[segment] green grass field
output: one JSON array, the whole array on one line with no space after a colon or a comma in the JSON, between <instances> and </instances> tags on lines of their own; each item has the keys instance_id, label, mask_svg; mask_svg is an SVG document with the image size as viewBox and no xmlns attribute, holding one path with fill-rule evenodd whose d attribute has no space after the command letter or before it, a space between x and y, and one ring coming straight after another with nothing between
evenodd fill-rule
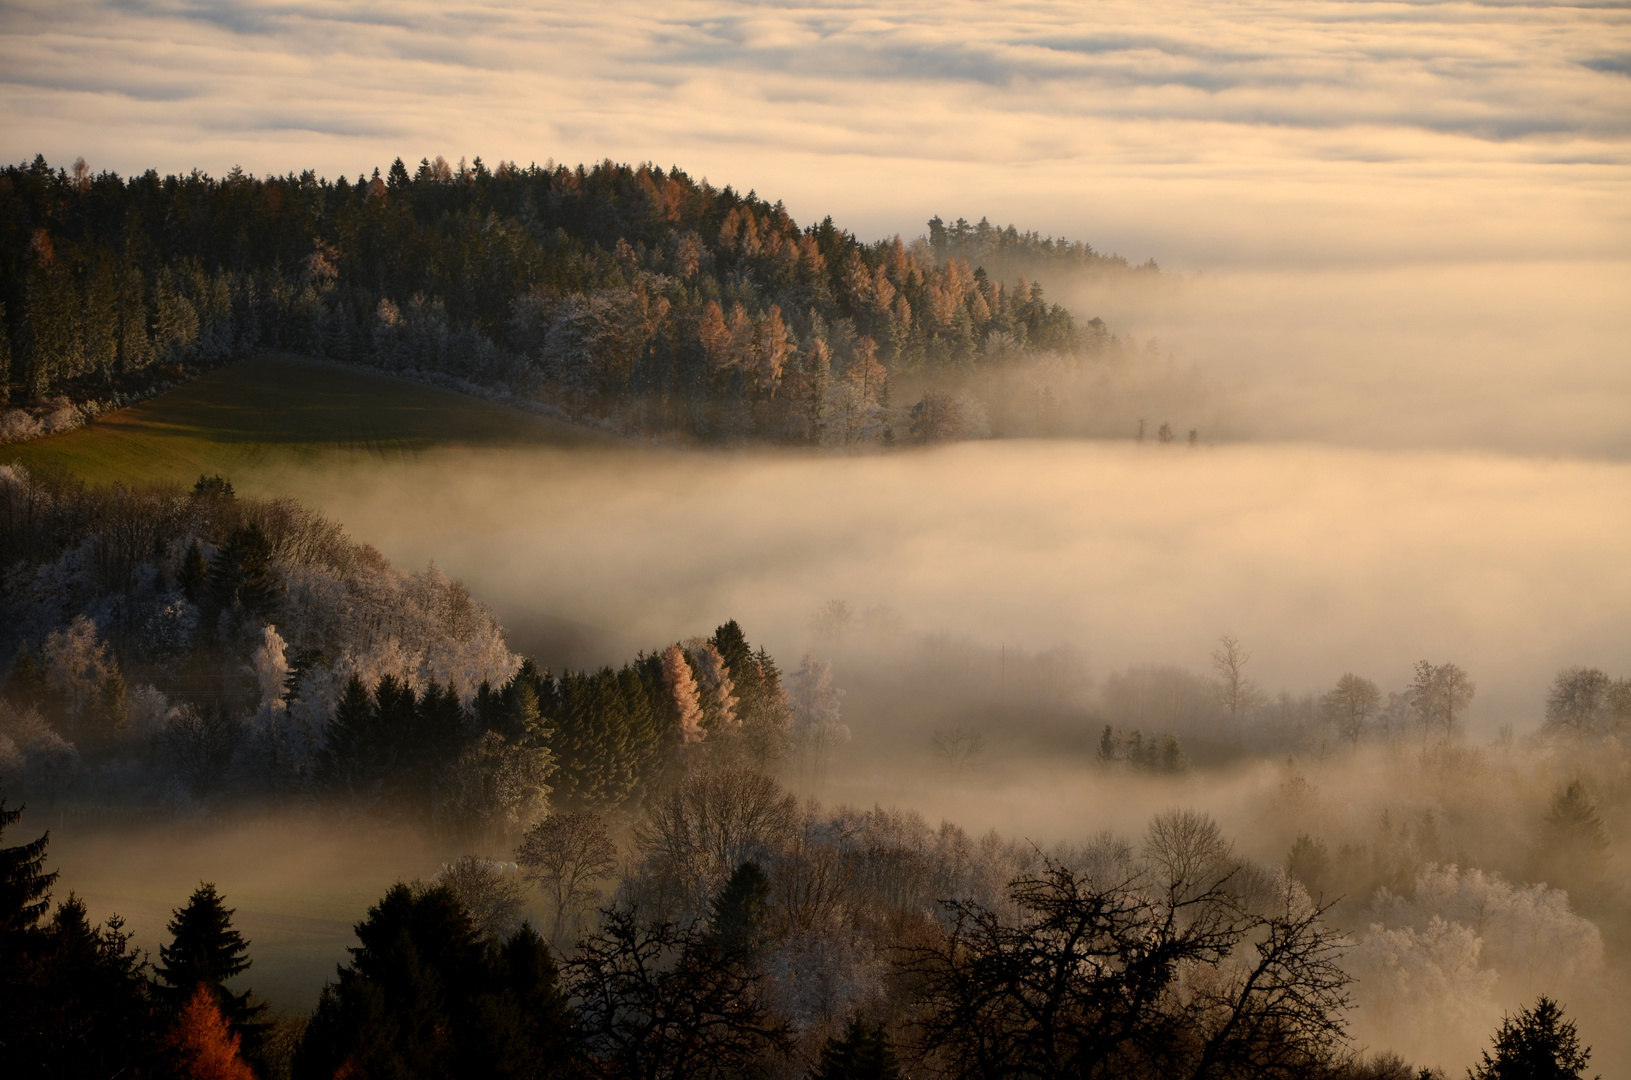
<instances>
[{"instance_id":1,"label":"green grass field","mask_svg":"<svg viewBox=\"0 0 1631 1080\"><path fill-rule=\"evenodd\" d=\"M0 463L19 462L31 469L66 470L91 483L154 481L189 483L202 474L221 474L258 489L292 473L410 457L438 448L581 443L598 439L594 434L462 394L363 370L283 356L265 356L225 366L142 404L106 414L81 429L31 442L0 447Z\"/></svg>"}]
</instances>

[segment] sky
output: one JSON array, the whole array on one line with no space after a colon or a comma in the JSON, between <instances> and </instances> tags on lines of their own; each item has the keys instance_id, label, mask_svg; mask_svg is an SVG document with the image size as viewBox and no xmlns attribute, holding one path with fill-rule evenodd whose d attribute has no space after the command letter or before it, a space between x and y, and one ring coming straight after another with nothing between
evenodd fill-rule
<instances>
[{"instance_id":1,"label":"sky","mask_svg":"<svg viewBox=\"0 0 1631 1080\"><path fill-rule=\"evenodd\" d=\"M1375 0L1174 0L765 3L428 3L411 0L7 0L0 4L0 113L7 156L130 170L358 173L401 157L533 161L649 160L784 201L801 222L828 214L865 236L915 235L930 214L1010 221L1174 268L1487 261L1620 261L1631 237L1631 7L1622 2L1379 2Z\"/></svg>"}]
</instances>

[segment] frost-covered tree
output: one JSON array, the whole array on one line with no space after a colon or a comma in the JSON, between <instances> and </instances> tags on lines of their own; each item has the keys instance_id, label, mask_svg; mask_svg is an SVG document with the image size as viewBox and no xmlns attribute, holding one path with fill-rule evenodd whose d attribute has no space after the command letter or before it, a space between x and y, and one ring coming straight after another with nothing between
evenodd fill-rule
<instances>
[{"instance_id":1,"label":"frost-covered tree","mask_svg":"<svg viewBox=\"0 0 1631 1080\"><path fill-rule=\"evenodd\" d=\"M819 786L823 781L833 753L850 739L850 729L841 721L841 700L844 692L832 686L832 665L807 653L790 681L789 698L792 710L792 740L802 782L810 786Z\"/></svg>"}]
</instances>

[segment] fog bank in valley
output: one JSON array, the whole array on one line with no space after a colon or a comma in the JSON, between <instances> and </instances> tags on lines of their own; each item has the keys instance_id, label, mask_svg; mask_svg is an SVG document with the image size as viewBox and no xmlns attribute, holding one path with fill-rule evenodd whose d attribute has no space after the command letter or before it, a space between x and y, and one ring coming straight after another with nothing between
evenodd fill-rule
<instances>
[{"instance_id":1,"label":"fog bank in valley","mask_svg":"<svg viewBox=\"0 0 1631 1080\"><path fill-rule=\"evenodd\" d=\"M886 608L888 633L903 643L930 633L1036 650L1069 642L1096 677L1132 663L1173 663L1205 671L1216 638L1231 632L1253 652L1252 675L1270 690L1316 691L1348 669L1398 688L1418 659L1458 662L1480 685L1471 721L1479 730L1536 725L1547 680L1563 664L1613 665L1631 643L1631 578L1618 543L1631 523L1631 468L1623 464L1452 453L1343 450L1305 444L1186 447L1124 443L1008 441L858 458L642 452L457 453L324 478L307 490L351 529L407 565L433 560L497 604L524 635L528 611L596 628L555 653L555 661L602 662L736 617L785 657L811 647L810 615L828 599L844 599L857 613Z\"/></svg>"}]
</instances>

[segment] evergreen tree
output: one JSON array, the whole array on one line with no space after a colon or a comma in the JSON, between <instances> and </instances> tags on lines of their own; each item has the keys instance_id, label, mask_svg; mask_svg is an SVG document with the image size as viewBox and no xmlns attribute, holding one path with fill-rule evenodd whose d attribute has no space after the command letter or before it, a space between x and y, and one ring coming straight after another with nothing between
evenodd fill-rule
<instances>
[{"instance_id":1,"label":"evergreen tree","mask_svg":"<svg viewBox=\"0 0 1631 1080\"><path fill-rule=\"evenodd\" d=\"M5 698L19 708L40 708L45 701L48 689L44 673L30 651L25 640L20 646L5 685Z\"/></svg>"},{"instance_id":2,"label":"evergreen tree","mask_svg":"<svg viewBox=\"0 0 1631 1080\"><path fill-rule=\"evenodd\" d=\"M819 1064L808 1073L808 1080L899 1080L900 1072L897 1060L882 1031L869 1025L862 1016L856 1015L849 1020L842 1035L830 1037L822 1047Z\"/></svg>"},{"instance_id":3,"label":"evergreen tree","mask_svg":"<svg viewBox=\"0 0 1631 1080\"><path fill-rule=\"evenodd\" d=\"M329 1080L344 1066L352 1075L397 1077L406 1080L462 1075L545 1079L577 1075L576 1040L571 1018L547 944L526 924L498 947L483 940L453 894L443 886L417 890L398 883L355 929L360 944L351 950L351 961L325 989L293 1063L295 1080Z\"/></svg>"},{"instance_id":4,"label":"evergreen tree","mask_svg":"<svg viewBox=\"0 0 1631 1080\"><path fill-rule=\"evenodd\" d=\"M199 604L204 595L204 588L208 580L209 568L198 540L194 538L183 558L178 579L184 594L191 603Z\"/></svg>"},{"instance_id":5,"label":"evergreen tree","mask_svg":"<svg viewBox=\"0 0 1631 1080\"><path fill-rule=\"evenodd\" d=\"M234 531L211 559L207 579L207 610L212 613L233 612L241 617L265 618L270 616L281 593L272 565L272 550L269 540L258 526L251 524Z\"/></svg>"},{"instance_id":6,"label":"evergreen tree","mask_svg":"<svg viewBox=\"0 0 1631 1080\"><path fill-rule=\"evenodd\" d=\"M250 990L234 994L224 984L249 969L248 942L230 923L235 910L226 908L213 883L202 883L183 908L176 909L168 926L172 941L160 947L160 962L154 971L164 984L160 996L178 1011L201 985L210 988L234 1031L252 1038L262 1029L256 1020L266 1007L254 1001Z\"/></svg>"},{"instance_id":7,"label":"evergreen tree","mask_svg":"<svg viewBox=\"0 0 1631 1080\"><path fill-rule=\"evenodd\" d=\"M373 702L361 679L353 673L325 728L324 746L320 758L320 772L329 786L352 795L368 794L383 771L383 758L374 724Z\"/></svg>"},{"instance_id":8,"label":"evergreen tree","mask_svg":"<svg viewBox=\"0 0 1631 1080\"><path fill-rule=\"evenodd\" d=\"M10 400L11 365L11 344L5 303L0 299L0 405L8 404Z\"/></svg>"},{"instance_id":9,"label":"evergreen tree","mask_svg":"<svg viewBox=\"0 0 1631 1080\"><path fill-rule=\"evenodd\" d=\"M374 733L378 767L389 775L400 768L413 766L416 756L416 739L419 727L416 695L406 681L386 672L375 686L369 728Z\"/></svg>"},{"instance_id":10,"label":"evergreen tree","mask_svg":"<svg viewBox=\"0 0 1631 1080\"><path fill-rule=\"evenodd\" d=\"M1577 903L1588 907L1601 899L1607 882L1610 845L1606 829L1582 781L1575 779L1554 795L1551 806L1542 823L1540 842L1536 860L1538 875L1553 885L1570 891Z\"/></svg>"},{"instance_id":11,"label":"evergreen tree","mask_svg":"<svg viewBox=\"0 0 1631 1080\"><path fill-rule=\"evenodd\" d=\"M51 888L58 874L43 870L49 835L47 831L37 839L20 845L0 848L0 951L14 948L19 938L33 932L49 906ZM9 811L0 795L0 840L4 839L5 830L20 821L24 807Z\"/></svg>"},{"instance_id":12,"label":"evergreen tree","mask_svg":"<svg viewBox=\"0 0 1631 1080\"><path fill-rule=\"evenodd\" d=\"M1486 1050L1478 1067L1469 1071L1470 1080L1582 1080L1591 1054L1590 1048L1581 1046L1574 1021L1564 1021L1561 1006L1543 994L1533 1007L1520 1010L1516 1017L1505 1017L1495 1037L1492 1055Z\"/></svg>"},{"instance_id":13,"label":"evergreen tree","mask_svg":"<svg viewBox=\"0 0 1631 1080\"><path fill-rule=\"evenodd\" d=\"M765 934L770 891L769 880L757 862L750 860L739 865L712 903L709 936L716 945L729 953L750 958L757 953Z\"/></svg>"}]
</instances>

